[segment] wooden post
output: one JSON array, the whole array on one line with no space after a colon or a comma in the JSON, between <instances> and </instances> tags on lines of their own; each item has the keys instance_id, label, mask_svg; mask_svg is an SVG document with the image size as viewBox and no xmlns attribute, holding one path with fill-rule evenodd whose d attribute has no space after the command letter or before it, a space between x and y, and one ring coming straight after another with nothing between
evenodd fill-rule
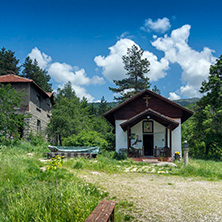
<instances>
[{"instance_id":1,"label":"wooden post","mask_svg":"<svg viewBox=\"0 0 222 222\"><path fill-rule=\"evenodd\" d=\"M168 128L166 126L165 131L165 147L168 147Z\"/></svg>"},{"instance_id":2,"label":"wooden post","mask_svg":"<svg viewBox=\"0 0 222 222\"><path fill-rule=\"evenodd\" d=\"M144 145L142 148L142 155L144 158Z\"/></svg>"},{"instance_id":3,"label":"wooden post","mask_svg":"<svg viewBox=\"0 0 222 222\"><path fill-rule=\"evenodd\" d=\"M170 128L170 154L172 158L172 130Z\"/></svg>"},{"instance_id":4,"label":"wooden post","mask_svg":"<svg viewBox=\"0 0 222 222\"><path fill-rule=\"evenodd\" d=\"M157 157L157 146L155 146L155 157Z\"/></svg>"},{"instance_id":5,"label":"wooden post","mask_svg":"<svg viewBox=\"0 0 222 222\"><path fill-rule=\"evenodd\" d=\"M184 151L184 164L187 165L188 163L188 149L183 149Z\"/></svg>"},{"instance_id":6,"label":"wooden post","mask_svg":"<svg viewBox=\"0 0 222 222\"><path fill-rule=\"evenodd\" d=\"M130 126L127 126L127 139L128 153L128 157L130 157L129 152L131 139L130 141L130 133L131 129L130 131Z\"/></svg>"}]
</instances>

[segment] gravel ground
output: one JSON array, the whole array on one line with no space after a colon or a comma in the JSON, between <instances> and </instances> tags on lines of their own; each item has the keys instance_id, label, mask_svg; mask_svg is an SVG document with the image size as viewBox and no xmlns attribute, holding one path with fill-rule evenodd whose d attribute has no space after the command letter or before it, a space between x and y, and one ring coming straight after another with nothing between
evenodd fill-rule
<instances>
[{"instance_id":1,"label":"gravel ground","mask_svg":"<svg viewBox=\"0 0 222 222\"><path fill-rule=\"evenodd\" d=\"M203 221L222 221L222 182L218 182L206 181L189 178L184 178L173 176L167 176L154 174L140 173L130 173L110 174L87 171L78 175L82 177L88 182L90 182L100 186L109 193L111 198L116 197L116 201L127 201L133 203L133 211L126 212L135 217L134 221L182 221L186 222Z\"/></svg>"}]
</instances>

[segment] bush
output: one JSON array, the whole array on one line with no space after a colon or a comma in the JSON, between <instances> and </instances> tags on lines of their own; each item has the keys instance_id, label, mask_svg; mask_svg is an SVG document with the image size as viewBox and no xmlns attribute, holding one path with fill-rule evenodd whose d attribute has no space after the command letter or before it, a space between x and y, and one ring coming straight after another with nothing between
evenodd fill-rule
<instances>
[{"instance_id":1,"label":"bush","mask_svg":"<svg viewBox=\"0 0 222 222\"><path fill-rule=\"evenodd\" d=\"M37 146L42 145L46 143L44 136L42 134L34 135L32 132L28 135L30 136L26 139L29 141L30 141L30 142L33 146Z\"/></svg>"},{"instance_id":2,"label":"bush","mask_svg":"<svg viewBox=\"0 0 222 222\"><path fill-rule=\"evenodd\" d=\"M102 137L98 132L94 131L86 131L84 130L77 135L74 134L67 138L64 138L63 143L64 146L84 146L89 147L94 146L92 147L96 146L100 147L102 149L106 149L108 145L108 142L104 139Z\"/></svg>"},{"instance_id":3,"label":"bush","mask_svg":"<svg viewBox=\"0 0 222 222\"><path fill-rule=\"evenodd\" d=\"M115 159L119 160L123 160L127 159L128 155L128 150L126 149L120 149L118 153L116 151L113 157Z\"/></svg>"},{"instance_id":4,"label":"bush","mask_svg":"<svg viewBox=\"0 0 222 222\"><path fill-rule=\"evenodd\" d=\"M12 138L14 137L9 138L5 138L5 136L0 135L0 144L4 145L9 146L19 145L21 142L22 141L18 138L16 137Z\"/></svg>"}]
</instances>

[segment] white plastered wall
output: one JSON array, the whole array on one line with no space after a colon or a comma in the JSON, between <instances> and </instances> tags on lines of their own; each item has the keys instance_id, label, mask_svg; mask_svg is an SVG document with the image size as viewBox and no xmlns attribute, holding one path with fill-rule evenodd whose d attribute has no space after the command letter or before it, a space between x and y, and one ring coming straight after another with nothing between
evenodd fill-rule
<instances>
[{"instance_id":1,"label":"white plastered wall","mask_svg":"<svg viewBox=\"0 0 222 222\"><path fill-rule=\"evenodd\" d=\"M165 126L161 125L161 124L153 120L154 124L154 149L155 147L155 146L160 147L164 147L165 145Z\"/></svg>"},{"instance_id":2,"label":"white plastered wall","mask_svg":"<svg viewBox=\"0 0 222 222\"><path fill-rule=\"evenodd\" d=\"M115 126L116 142L116 152L119 152L119 149L123 148L127 148L127 132L124 132L121 127L120 124L126 121L127 120L116 120L115 122Z\"/></svg>"},{"instance_id":3,"label":"white plastered wall","mask_svg":"<svg viewBox=\"0 0 222 222\"><path fill-rule=\"evenodd\" d=\"M173 119L176 120L178 123L179 121L179 126L172 131L172 159L174 156L175 152L179 152L182 158L181 140L181 119Z\"/></svg>"},{"instance_id":4,"label":"white plastered wall","mask_svg":"<svg viewBox=\"0 0 222 222\"><path fill-rule=\"evenodd\" d=\"M127 149L127 133L126 131L124 132L121 127L120 124L126 121L127 120L117 120L115 121L116 127L115 126L116 140L116 150L118 153L119 149L123 148ZM165 145L165 127L157 122L153 120L149 119L154 122L153 123L154 134L154 148L156 147L155 146L160 147L164 147ZM179 121L179 126L172 131L172 156L173 158L175 152L179 152L180 154L182 153L181 146L181 119L175 119L178 123ZM139 142L138 142L132 147L138 148L142 148L143 144L143 139L142 122L146 120L143 120L138 123L131 128L131 134L134 133L138 138ZM170 145L170 131L168 128L168 148ZM135 141L136 140L131 140L131 146Z\"/></svg>"}]
</instances>

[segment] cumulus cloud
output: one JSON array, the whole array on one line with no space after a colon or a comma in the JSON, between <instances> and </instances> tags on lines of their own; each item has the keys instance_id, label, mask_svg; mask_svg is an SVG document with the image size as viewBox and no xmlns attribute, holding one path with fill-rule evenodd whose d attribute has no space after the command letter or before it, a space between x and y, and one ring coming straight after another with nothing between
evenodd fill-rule
<instances>
[{"instance_id":1,"label":"cumulus cloud","mask_svg":"<svg viewBox=\"0 0 222 222\"><path fill-rule=\"evenodd\" d=\"M138 48L139 47L134 41L126 38L125 39L121 39L117 41L115 45L112 46L108 49L110 50L109 55L105 56L96 56L94 60L97 65L98 66L102 68L102 73L106 79L110 80L110 81L114 80L118 80L122 79L126 77L126 70L124 69L124 65L122 60L122 56L127 54L127 48L133 47L131 46L135 44ZM150 72L144 75L148 77L149 77L151 81L156 81L162 78L166 75L166 70L170 69L169 68L169 63L166 58L162 58L159 62L157 57L153 53L148 51L144 51L143 57L148 59L150 62Z\"/></svg>"},{"instance_id":2,"label":"cumulus cloud","mask_svg":"<svg viewBox=\"0 0 222 222\"><path fill-rule=\"evenodd\" d=\"M71 82L72 86L75 91L77 96L81 98L85 97L90 103L94 99L86 90L83 86L94 85L100 85L105 83L104 77L100 77L96 75L91 78L88 77L84 69L80 69L78 68L80 67L68 65L70 64L56 62L52 63L52 61L51 57L42 52L36 47L27 55L29 55L31 59L35 59L37 60L40 67L45 69L46 68L49 74L53 79L56 83L60 84L61 89L65 83L69 81Z\"/></svg>"},{"instance_id":3,"label":"cumulus cloud","mask_svg":"<svg viewBox=\"0 0 222 222\"><path fill-rule=\"evenodd\" d=\"M100 55L95 57L94 60L97 65L97 66L102 67L103 71L102 72L106 79L110 80L111 81L115 79L115 80L119 80L125 77L125 73L126 73L123 67L122 56L126 54L127 52L127 48L133 47L131 46L136 43L133 41L129 39L121 39L113 46L109 47L110 52L108 56L105 57Z\"/></svg>"},{"instance_id":4,"label":"cumulus cloud","mask_svg":"<svg viewBox=\"0 0 222 222\"><path fill-rule=\"evenodd\" d=\"M177 100L181 98L181 97L174 92L170 92L169 95L169 99L172 100Z\"/></svg>"},{"instance_id":5,"label":"cumulus cloud","mask_svg":"<svg viewBox=\"0 0 222 222\"><path fill-rule=\"evenodd\" d=\"M95 76L93 76L90 80L90 84L96 85L100 85L105 84L105 81L103 77Z\"/></svg>"},{"instance_id":6,"label":"cumulus cloud","mask_svg":"<svg viewBox=\"0 0 222 222\"><path fill-rule=\"evenodd\" d=\"M104 84L105 80L101 77L97 76L94 76L90 79L86 74L85 70L83 69L76 70L76 67L73 67L68 64L56 62L51 64L48 70L48 72L50 75L56 82L61 83L65 83L69 81L71 82L72 86L75 91L77 96L81 98L85 97L90 103L95 98L91 96L91 95L87 93L86 89L81 86L86 85L93 85Z\"/></svg>"},{"instance_id":7,"label":"cumulus cloud","mask_svg":"<svg viewBox=\"0 0 222 222\"><path fill-rule=\"evenodd\" d=\"M150 19L145 20L144 25L141 29L148 32L153 31L157 32L164 33L168 30L169 30L171 26L168 18L164 17L163 19L158 18L156 21L153 21L153 20L149 18Z\"/></svg>"},{"instance_id":8,"label":"cumulus cloud","mask_svg":"<svg viewBox=\"0 0 222 222\"><path fill-rule=\"evenodd\" d=\"M166 36L158 38L151 43L155 48L165 53L164 59L168 60L171 63L178 63L181 67L183 71L182 74L182 81L183 85L180 89L180 94L187 97L200 96L199 91L202 81L207 79L209 72L210 65L214 62L216 58L212 54L212 50L206 47L200 52L193 49L188 45L188 39L190 34L190 30L191 26L189 25L185 25L180 28L173 30L170 36L164 35Z\"/></svg>"},{"instance_id":9,"label":"cumulus cloud","mask_svg":"<svg viewBox=\"0 0 222 222\"><path fill-rule=\"evenodd\" d=\"M50 56L46 55L43 51L43 54L36 46L33 50L32 48L31 54L30 52L28 55L32 60L36 59L40 68L45 69L47 66L51 61L52 60Z\"/></svg>"},{"instance_id":10,"label":"cumulus cloud","mask_svg":"<svg viewBox=\"0 0 222 222\"><path fill-rule=\"evenodd\" d=\"M72 88L73 88L76 94L79 98L83 98L84 97L86 98L88 102L92 102L94 99L93 95L92 97L89 93L87 93L86 89L80 86L73 84L72 83Z\"/></svg>"}]
</instances>

